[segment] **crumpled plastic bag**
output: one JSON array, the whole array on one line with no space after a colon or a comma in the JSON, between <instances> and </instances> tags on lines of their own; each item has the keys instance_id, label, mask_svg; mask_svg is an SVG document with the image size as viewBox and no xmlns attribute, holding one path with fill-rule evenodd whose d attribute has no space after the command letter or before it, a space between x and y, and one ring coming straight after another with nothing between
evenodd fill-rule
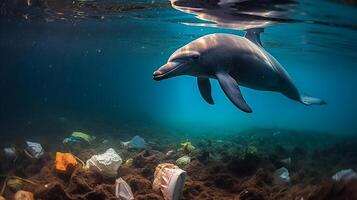
<instances>
[{"instance_id":1,"label":"crumpled plastic bag","mask_svg":"<svg viewBox=\"0 0 357 200\"><path fill-rule=\"evenodd\" d=\"M117 171L120 166L122 163L122 158L117 154L113 148L109 148L106 152L102 154L94 155L89 159L86 162L86 167L89 169L96 171L105 176L110 177L114 177L117 175Z\"/></svg>"},{"instance_id":2,"label":"crumpled plastic bag","mask_svg":"<svg viewBox=\"0 0 357 200\"><path fill-rule=\"evenodd\" d=\"M27 146L25 150L25 152L28 156L32 158L39 159L44 153L44 151L41 145L41 144L33 142L27 141L26 142Z\"/></svg>"},{"instance_id":3,"label":"crumpled plastic bag","mask_svg":"<svg viewBox=\"0 0 357 200\"><path fill-rule=\"evenodd\" d=\"M345 170L341 170L331 177L335 181L349 181L353 179L357 179L357 173L351 169L343 169Z\"/></svg>"},{"instance_id":4,"label":"crumpled plastic bag","mask_svg":"<svg viewBox=\"0 0 357 200\"><path fill-rule=\"evenodd\" d=\"M181 167L183 167L190 163L191 161L191 157L190 157L186 155L184 156L183 156L179 158L176 160L176 164Z\"/></svg>"},{"instance_id":5,"label":"crumpled plastic bag","mask_svg":"<svg viewBox=\"0 0 357 200\"><path fill-rule=\"evenodd\" d=\"M74 168L78 165L78 163L76 159L73 155L74 154L68 153L56 152L55 168L58 173L65 173L63 174L71 173Z\"/></svg>"},{"instance_id":6,"label":"crumpled plastic bag","mask_svg":"<svg viewBox=\"0 0 357 200\"><path fill-rule=\"evenodd\" d=\"M131 140L126 142L122 142L124 146L125 146L130 149L145 149L147 145L146 141L141 137L139 136L134 136Z\"/></svg>"},{"instance_id":7,"label":"crumpled plastic bag","mask_svg":"<svg viewBox=\"0 0 357 200\"><path fill-rule=\"evenodd\" d=\"M129 185L121 178L119 178L116 180L116 184L115 193L116 197L120 200L134 200L134 196Z\"/></svg>"},{"instance_id":8,"label":"crumpled plastic bag","mask_svg":"<svg viewBox=\"0 0 357 200\"><path fill-rule=\"evenodd\" d=\"M275 171L274 172L274 183L277 184L285 184L290 182L290 178L288 169L284 168L286 167L282 167L280 168Z\"/></svg>"},{"instance_id":9,"label":"crumpled plastic bag","mask_svg":"<svg viewBox=\"0 0 357 200\"><path fill-rule=\"evenodd\" d=\"M184 185L185 184L186 172L175 165L168 163L162 163L164 164L159 164L156 168L154 176L155 177L153 183L153 190L157 191L162 193L165 200L177 200L181 198Z\"/></svg>"}]
</instances>

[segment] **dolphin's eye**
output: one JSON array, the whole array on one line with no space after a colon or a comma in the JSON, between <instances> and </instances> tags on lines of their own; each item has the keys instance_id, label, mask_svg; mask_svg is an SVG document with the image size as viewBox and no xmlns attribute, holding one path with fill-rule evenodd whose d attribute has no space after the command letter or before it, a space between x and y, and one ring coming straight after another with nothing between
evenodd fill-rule
<instances>
[{"instance_id":1,"label":"dolphin's eye","mask_svg":"<svg viewBox=\"0 0 357 200\"><path fill-rule=\"evenodd\" d=\"M189 57L195 60L199 58L199 54L194 54Z\"/></svg>"},{"instance_id":2,"label":"dolphin's eye","mask_svg":"<svg viewBox=\"0 0 357 200\"><path fill-rule=\"evenodd\" d=\"M183 61L181 60L191 62L196 60L201 56L198 54L189 54L191 55L187 55L183 57L178 58L175 60L180 60Z\"/></svg>"}]
</instances>

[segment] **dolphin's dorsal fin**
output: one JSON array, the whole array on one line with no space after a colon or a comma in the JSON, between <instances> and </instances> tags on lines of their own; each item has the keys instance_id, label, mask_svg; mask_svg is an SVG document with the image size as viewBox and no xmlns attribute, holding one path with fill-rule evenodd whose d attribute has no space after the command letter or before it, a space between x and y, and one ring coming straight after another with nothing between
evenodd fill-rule
<instances>
[{"instance_id":1,"label":"dolphin's dorsal fin","mask_svg":"<svg viewBox=\"0 0 357 200\"><path fill-rule=\"evenodd\" d=\"M243 36L252 42L256 44L261 47L263 47L260 39L260 33L265 31L264 30L263 28L251 28L253 29L249 29L245 30L247 31L245 35Z\"/></svg>"}]
</instances>

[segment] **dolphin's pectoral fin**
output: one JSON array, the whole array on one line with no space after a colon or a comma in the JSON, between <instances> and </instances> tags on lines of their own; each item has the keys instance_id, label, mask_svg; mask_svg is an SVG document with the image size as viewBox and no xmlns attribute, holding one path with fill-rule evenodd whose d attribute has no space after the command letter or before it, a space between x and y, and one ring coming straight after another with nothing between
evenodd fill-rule
<instances>
[{"instance_id":1,"label":"dolphin's pectoral fin","mask_svg":"<svg viewBox=\"0 0 357 200\"><path fill-rule=\"evenodd\" d=\"M251 28L253 29L249 29L245 30L247 31L245 35L243 36L252 42L258 45L259 46L263 47L260 39L260 33L265 31L264 30L263 28Z\"/></svg>"},{"instance_id":2,"label":"dolphin's pectoral fin","mask_svg":"<svg viewBox=\"0 0 357 200\"><path fill-rule=\"evenodd\" d=\"M210 104L214 104L214 102L211 93L211 86L210 82L208 78L197 78L197 82L200 93L203 98L206 102Z\"/></svg>"},{"instance_id":3,"label":"dolphin's pectoral fin","mask_svg":"<svg viewBox=\"0 0 357 200\"><path fill-rule=\"evenodd\" d=\"M229 74L225 73L217 73L216 76L218 80L221 87L225 93L232 103L236 106L241 110L248 113L252 113L252 109L249 106L245 101L243 97L239 88L239 86L237 83Z\"/></svg>"}]
</instances>

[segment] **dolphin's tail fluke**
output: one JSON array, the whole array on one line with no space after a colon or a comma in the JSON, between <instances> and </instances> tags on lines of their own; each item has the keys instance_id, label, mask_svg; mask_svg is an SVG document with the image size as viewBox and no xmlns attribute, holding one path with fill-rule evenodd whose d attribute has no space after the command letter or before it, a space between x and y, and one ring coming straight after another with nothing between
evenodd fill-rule
<instances>
[{"instance_id":1,"label":"dolphin's tail fluke","mask_svg":"<svg viewBox=\"0 0 357 200\"><path fill-rule=\"evenodd\" d=\"M300 98L300 102L304 104L305 105L323 105L327 103L323 100L318 98L307 96L301 96Z\"/></svg>"}]
</instances>

